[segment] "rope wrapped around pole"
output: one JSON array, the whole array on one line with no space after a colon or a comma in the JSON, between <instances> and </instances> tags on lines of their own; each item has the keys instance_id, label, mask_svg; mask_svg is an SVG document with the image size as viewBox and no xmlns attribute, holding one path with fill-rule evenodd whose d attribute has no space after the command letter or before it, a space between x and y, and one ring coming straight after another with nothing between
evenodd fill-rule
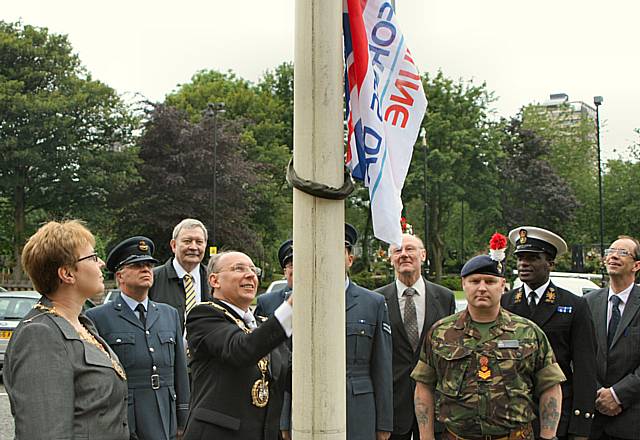
<instances>
[{"instance_id":1,"label":"rope wrapped around pole","mask_svg":"<svg viewBox=\"0 0 640 440\"><path fill-rule=\"evenodd\" d=\"M293 164L293 158L291 158L287 167L286 179L288 183L297 189L307 194L320 198L335 200L344 200L355 190L354 183L348 168L345 165L344 178L344 184L339 188L332 187L327 185L300 178L294 169Z\"/></svg>"}]
</instances>

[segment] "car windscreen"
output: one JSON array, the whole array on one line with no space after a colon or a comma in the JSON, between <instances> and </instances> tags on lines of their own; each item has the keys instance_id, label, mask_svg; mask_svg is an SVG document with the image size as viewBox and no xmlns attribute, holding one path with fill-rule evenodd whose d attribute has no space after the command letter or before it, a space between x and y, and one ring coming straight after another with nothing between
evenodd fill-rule
<instances>
[{"instance_id":1,"label":"car windscreen","mask_svg":"<svg viewBox=\"0 0 640 440\"><path fill-rule=\"evenodd\" d=\"M0 297L0 320L21 319L28 313L37 301L37 298L17 297Z\"/></svg>"}]
</instances>

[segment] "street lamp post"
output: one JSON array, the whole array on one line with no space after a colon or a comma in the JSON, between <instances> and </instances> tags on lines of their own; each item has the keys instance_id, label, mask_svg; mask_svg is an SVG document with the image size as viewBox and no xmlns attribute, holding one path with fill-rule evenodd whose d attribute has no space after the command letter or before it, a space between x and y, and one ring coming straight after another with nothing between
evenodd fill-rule
<instances>
[{"instance_id":1,"label":"street lamp post","mask_svg":"<svg viewBox=\"0 0 640 440\"><path fill-rule=\"evenodd\" d=\"M225 112L225 106L223 102L215 102L207 104L206 116L212 118L213 122L213 169L212 176L213 174L212 199L212 205L213 211L211 229L211 242L213 246L216 246L216 220L217 210L216 206L217 198L217 115Z\"/></svg>"},{"instance_id":2,"label":"street lamp post","mask_svg":"<svg viewBox=\"0 0 640 440\"><path fill-rule=\"evenodd\" d=\"M599 206L600 216L599 220L600 232L600 246L601 262L604 262L604 214L603 197L602 174L601 152L600 137L599 107L603 102L602 96L594 96L594 104L596 108L596 123L597 145L598 175L599 197ZM603 288L605 284L604 277L605 272L603 263L601 263L602 283Z\"/></svg>"}]
</instances>

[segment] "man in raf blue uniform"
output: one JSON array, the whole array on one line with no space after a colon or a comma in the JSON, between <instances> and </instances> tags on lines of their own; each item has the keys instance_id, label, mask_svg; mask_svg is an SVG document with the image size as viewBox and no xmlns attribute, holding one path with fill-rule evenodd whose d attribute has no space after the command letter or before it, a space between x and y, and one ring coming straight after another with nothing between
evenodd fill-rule
<instances>
[{"instance_id":1,"label":"man in raf blue uniform","mask_svg":"<svg viewBox=\"0 0 640 440\"><path fill-rule=\"evenodd\" d=\"M254 315L268 317L272 315L276 308L282 304L288 298L292 291L293 283L293 241L290 239L282 243L278 251L278 258L287 282L285 287L257 296L257 305Z\"/></svg>"},{"instance_id":2,"label":"man in raf blue uniform","mask_svg":"<svg viewBox=\"0 0 640 440\"><path fill-rule=\"evenodd\" d=\"M95 324L100 334L117 354L126 372L128 380L128 420L132 440L172 440L181 438L187 420L189 396L189 384L181 326L182 320L176 309L168 305L154 302L148 299L148 292L153 282L153 268L157 261L152 257L154 245L150 239L140 236L125 239L111 251L106 262L107 268L114 273L121 292L114 300L88 311L87 315Z\"/></svg>"},{"instance_id":3,"label":"man in raf blue uniform","mask_svg":"<svg viewBox=\"0 0 640 440\"><path fill-rule=\"evenodd\" d=\"M347 440L383 440L388 439L393 429L393 389L391 328L384 296L361 287L352 282L347 276L345 281L346 293L345 303L346 309L346 338ZM349 224L345 224L345 265L347 273L354 261L353 248L357 241L357 231Z\"/></svg>"}]
</instances>

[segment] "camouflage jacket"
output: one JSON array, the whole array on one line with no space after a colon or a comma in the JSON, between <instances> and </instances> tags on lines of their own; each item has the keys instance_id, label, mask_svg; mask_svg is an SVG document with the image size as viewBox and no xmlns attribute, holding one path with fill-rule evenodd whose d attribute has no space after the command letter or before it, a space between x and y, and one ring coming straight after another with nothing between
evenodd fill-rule
<instances>
[{"instance_id":1,"label":"camouflage jacket","mask_svg":"<svg viewBox=\"0 0 640 440\"><path fill-rule=\"evenodd\" d=\"M411 376L416 380L434 386L436 391L436 417L449 429L460 436L501 435L535 418L534 395L538 395L548 388L566 379L556 361L549 343L543 331L531 321L513 314L501 308L497 319L489 331L490 337L484 343L480 343L480 332L475 326L466 310L440 320L431 328L421 352L420 360Z\"/></svg>"}]
</instances>

